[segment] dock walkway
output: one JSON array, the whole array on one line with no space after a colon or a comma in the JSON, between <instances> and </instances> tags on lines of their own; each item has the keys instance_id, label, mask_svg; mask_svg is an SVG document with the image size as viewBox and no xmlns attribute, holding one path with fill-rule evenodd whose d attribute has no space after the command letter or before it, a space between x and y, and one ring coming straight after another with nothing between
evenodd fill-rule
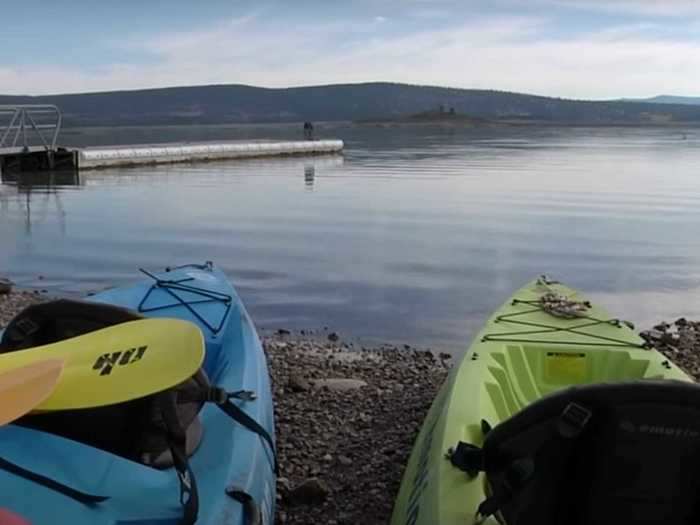
<instances>
[{"instance_id":1,"label":"dock walkway","mask_svg":"<svg viewBox=\"0 0 700 525\"><path fill-rule=\"evenodd\" d=\"M78 150L78 168L82 170L119 166L129 166L230 159L295 155L306 155L340 153L344 146L343 140L304 140L302 141L275 141L179 143L86 148Z\"/></svg>"}]
</instances>

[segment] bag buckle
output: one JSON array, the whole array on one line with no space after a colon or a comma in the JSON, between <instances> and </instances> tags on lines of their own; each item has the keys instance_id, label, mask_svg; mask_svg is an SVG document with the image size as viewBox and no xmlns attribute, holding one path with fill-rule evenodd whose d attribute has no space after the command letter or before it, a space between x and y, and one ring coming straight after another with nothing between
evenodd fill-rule
<instances>
[{"instance_id":1,"label":"bag buckle","mask_svg":"<svg viewBox=\"0 0 700 525\"><path fill-rule=\"evenodd\" d=\"M471 478L477 476L479 472L483 470L483 451L478 447L471 444L460 441L456 448L450 448L445 455L446 459L450 460L451 464L457 468L465 472Z\"/></svg>"},{"instance_id":2,"label":"bag buckle","mask_svg":"<svg viewBox=\"0 0 700 525\"><path fill-rule=\"evenodd\" d=\"M565 438L573 438L580 435L592 416L592 412L586 408L574 402L569 403L561 414L557 423L557 429L560 435Z\"/></svg>"}]
</instances>

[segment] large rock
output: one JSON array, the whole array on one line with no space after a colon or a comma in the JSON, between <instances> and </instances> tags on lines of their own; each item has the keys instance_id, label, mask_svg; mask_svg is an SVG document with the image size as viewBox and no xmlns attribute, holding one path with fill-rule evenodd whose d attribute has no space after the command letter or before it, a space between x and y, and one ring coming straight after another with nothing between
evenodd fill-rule
<instances>
[{"instance_id":1,"label":"large rock","mask_svg":"<svg viewBox=\"0 0 700 525\"><path fill-rule=\"evenodd\" d=\"M0 295L2 295L9 294L12 290L13 283L8 279L2 278L0 278Z\"/></svg>"},{"instance_id":2,"label":"large rock","mask_svg":"<svg viewBox=\"0 0 700 525\"><path fill-rule=\"evenodd\" d=\"M294 392L303 392L309 390L311 386L309 382L306 378L299 374L294 373L289 376L287 386Z\"/></svg>"},{"instance_id":3,"label":"large rock","mask_svg":"<svg viewBox=\"0 0 700 525\"><path fill-rule=\"evenodd\" d=\"M326 379L317 379L312 382L313 387L317 389L325 388L331 391L347 391L356 390L367 386L367 384L364 380L348 378L328 378Z\"/></svg>"},{"instance_id":4,"label":"large rock","mask_svg":"<svg viewBox=\"0 0 700 525\"><path fill-rule=\"evenodd\" d=\"M664 337L664 333L658 330L653 329L651 330L647 330L640 333L640 336L652 344L660 341Z\"/></svg>"},{"instance_id":5,"label":"large rock","mask_svg":"<svg viewBox=\"0 0 700 525\"><path fill-rule=\"evenodd\" d=\"M287 494L287 500L290 504L299 505L319 504L324 502L330 492L328 487L321 479L313 477L306 480L290 490Z\"/></svg>"}]
</instances>

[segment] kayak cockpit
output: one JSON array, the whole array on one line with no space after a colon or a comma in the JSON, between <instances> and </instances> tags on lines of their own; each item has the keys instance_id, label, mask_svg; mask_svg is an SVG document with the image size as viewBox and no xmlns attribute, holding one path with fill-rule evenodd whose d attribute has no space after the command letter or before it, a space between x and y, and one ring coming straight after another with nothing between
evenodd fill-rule
<instances>
[{"instance_id":1,"label":"kayak cockpit","mask_svg":"<svg viewBox=\"0 0 700 525\"><path fill-rule=\"evenodd\" d=\"M535 344L503 344L500 349L490 349L484 357L488 373L484 388L497 416L497 422L507 419L531 403L562 388L574 385L615 382L643 379L658 379L667 376L672 365L660 355L646 350L596 347L539 345Z\"/></svg>"}]
</instances>

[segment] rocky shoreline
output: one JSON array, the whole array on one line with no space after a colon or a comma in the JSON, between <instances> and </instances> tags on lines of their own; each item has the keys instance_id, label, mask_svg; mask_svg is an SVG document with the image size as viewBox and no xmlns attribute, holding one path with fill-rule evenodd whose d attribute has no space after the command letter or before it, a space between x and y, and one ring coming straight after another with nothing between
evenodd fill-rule
<instances>
[{"instance_id":1,"label":"rocky shoreline","mask_svg":"<svg viewBox=\"0 0 700 525\"><path fill-rule=\"evenodd\" d=\"M674 323L661 322L649 330L644 331L639 334L650 344L696 380L700 381L700 321L695 322L689 321L684 318L679 318Z\"/></svg>"},{"instance_id":2,"label":"rocky shoreline","mask_svg":"<svg viewBox=\"0 0 700 525\"><path fill-rule=\"evenodd\" d=\"M275 334L263 337L263 344L270 368L275 402L276 430L281 471L278 483L276 523L291 525L314 523L337 525L361 523L365 525L385 524L389 521L395 496L416 435L435 395L447 375L449 355L419 351L407 346L400 348L389 346L366 348L343 342L337 334L293 334L286 330L280 330ZM640 335L696 379L700 381L700 323L681 318L672 323L662 322ZM24 306L45 300L40 294L25 291L13 292L0 281L0 329Z\"/></svg>"},{"instance_id":3,"label":"rocky shoreline","mask_svg":"<svg viewBox=\"0 0 700 525\"><path fill-rule=\"evenodd\" d=\"M43 301L46 298L42 296L37 292L21 291L11 291L11 284L4 279L0 279L0 330L21 310L29 305Z\"/></svg>"}]
</instances>

